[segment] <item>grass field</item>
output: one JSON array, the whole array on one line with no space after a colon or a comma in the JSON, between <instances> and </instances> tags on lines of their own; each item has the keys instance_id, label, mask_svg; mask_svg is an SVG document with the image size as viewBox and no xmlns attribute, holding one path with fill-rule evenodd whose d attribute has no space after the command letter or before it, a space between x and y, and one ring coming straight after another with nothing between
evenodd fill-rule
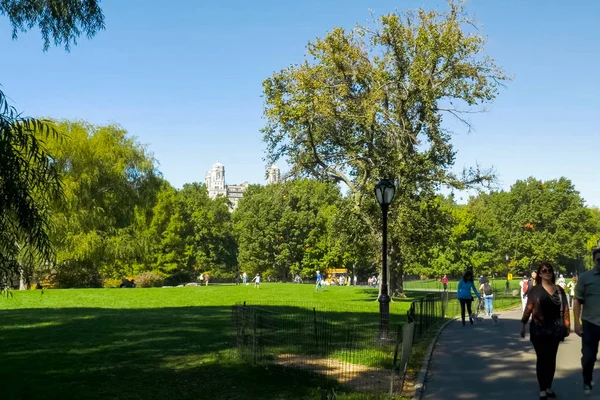
<instances>
[{"instance_id":1,"label":"grass field","mask_svg":"<svg viewBox=\"0 0 600 400\"><path fill-rule=\"evenodd\" d=\"M0 365L3 399L51 398L56 399L163 399L167 398L224 399L314 399L317 389L309 383L290 379L235 361L231 356L231 305L245 301L251 304L269 304L271 309L305 309L312 312L312 306L328 311L338 323L376 322L378 318L377 290L351 287L328 287L326 291L315 293L313 285L275 284L265 283L259 291L250 286L221 286L150 289L91 289L14 292L12 297L0 298L0 354L3 361ZM410 304L406 301L395 301L391 307L393 324L402 321Z\"/></svg>"}]
</instances>

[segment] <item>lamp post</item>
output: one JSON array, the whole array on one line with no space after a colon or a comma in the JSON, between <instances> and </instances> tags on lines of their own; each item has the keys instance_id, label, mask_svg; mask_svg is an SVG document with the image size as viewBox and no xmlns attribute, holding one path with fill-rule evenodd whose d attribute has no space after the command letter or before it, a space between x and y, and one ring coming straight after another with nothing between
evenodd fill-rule
<instances>
[{"instance_id":1,"label":"lamp post","mask_svg":"<svg viewBox=\"0 0 600 400\"><path fill-rule=\"evenodd\" d=\"M394 197L395 189L393 182L387 179L381 179L375 186L375 192L376 198L381 207L383 219L382 244L382 287L381 294L378 299L380 307L380 315L379 340L387 340L389 337L389 304L391 300L388 292L387 249L387 217L390 205Z\"/></svg>"},{"instance_id":2,"label":"lamp post","mask_svg":"<svg viewBox=\"0 0 600 400\"><path fill-rule=\"evenodd\" d=\"M509 294L510 292L509 271L509 256L506 252L505 256L506 264L506 280L507 278L506 285L506 293Z\"/></svg>"}]
</instances>

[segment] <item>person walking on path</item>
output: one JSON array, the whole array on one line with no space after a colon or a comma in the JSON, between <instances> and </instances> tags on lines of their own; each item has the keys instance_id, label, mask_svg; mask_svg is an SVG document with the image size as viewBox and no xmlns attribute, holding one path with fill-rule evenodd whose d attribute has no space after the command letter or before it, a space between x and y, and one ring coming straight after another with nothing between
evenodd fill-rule
<instances>
[{"instance_id":1,"label":"person walking on path","mask_svg":"<svg viewBox=\"0 0 600 400\"><path fill-rule=\"evenodd\" d=\"M447 291L448 284L448 280L447 275L444 275L442 279L441 280L441 281L443 285L443 290L446 291Z\"/></svg>"},{"instance_id":2,"label":"person walking on path","mask_svg":"<svg viewBox=\"0 0 600 400\"><path fill-rule=\"evenodd\" d=\"M520 283L520 289L522 304L522 311L524 312L526 308L527 302L527 295L529 290L530 282L530 281L527 276L526 273L523 277L522 281Z\"/></svg>"},{"instance_id":3,"label":"person walking on path","mask_svg":"<svg viewBox=\"0 0 600 400\"><path fill-rule=\"evenodd\" d=\"M573 302L574 322L574 329L576 334L582 338L582 367L584 390L584 394L591 394L593 370L597 357L598 347L600 340L600 248L593 249L594 268L581 274L578 279L575 290L575 298Z\"/></svg>"},{"instance_id":4,"label":"person walking on path","mask_svg":"<svg viewBox=\"0 0 600 400\"><path fill-rule=\"evenodd\" d=\"M556 394L552 391L552 385L556 369L556 361L559 343L569 336L570 326L570 314L565 292L561 287L555 284L556 276L551 263L541 263L536 274L537 285L529 292L527 305L522 318L521 338L525 337L527 323L531 316L530 333L530 339L535 350L537 360L536 365L536 372L540 393L540 400L551 398L556 398Z\"/></svg>"},{"instance_id":5,"label":"person walking on path","mask_svg":"<svg viewBox=\"0 0 600 400\"><path fill-rule=\"evenodd\" d=\"M317 269L316 273L317 271L316 287L316 291L320 290L318 289L321 288L324 292L325 290L325 289L323 285L323 281L321 273Z\"/></svg>"},{"instance_id":6,"label":"person walking on path","mask_svg":"<svg viewBox=\"0 0 600 400\"><path fill-rule=\"evenodd\" d=\"M465 327L465 306L468 312L469 318L471 325L473 325L473 320L471 316L472 312L472 304L473 298L471 293L471 289L479 299L481 297L475 286L473 280L473 274L471 270L467 270L464 275L462 279L458 282L457 296L460 302L462 323Z\"/></svg>"},{"instance_id":7,"label":"person walking on path","mask_svg":"<svg viewBox=\"0 0 600 400\"><path fill-rule=\"evenodd\" d=\"M243 283L246 285L248 285L247 278L247 273L245 272L243 272Z\"/></svg>"},{"instance_id":8,"label":"person walking on path","mask_svg":"<svg viewBox=\"0 0 600 400\"><path fill-rule=\"evenodd\" d=\"M486 278L482 284L481 284L479 289L480 293L483 293L485 314L487 316L491 316L493 312L493 290L492 286L487 278Z\"/></svg>"},{"instance_id":9,"label":"person walking on path","mask_svg":"<svg viewBox=\"0 0 600 400\"><path fill-rule=\"evenodd\" d=\"M574 276L570 282L566 285L567 289L566 288L568 303L569 301L569 307L573 309L573 301L575 294L575 289L577 281L577 276Z\"/></svg>"},{"instance_id":10,"label":"person walking on path","mask_svg":"<svg viewBox=\"0 0 600 400\"><path fill-rule=\"evenodd\" d=\"M208 286L210 278L210 276L207 272L207 275L206 273L204 279L205 281L205 286Z\"/></svg>"}]
</instances>

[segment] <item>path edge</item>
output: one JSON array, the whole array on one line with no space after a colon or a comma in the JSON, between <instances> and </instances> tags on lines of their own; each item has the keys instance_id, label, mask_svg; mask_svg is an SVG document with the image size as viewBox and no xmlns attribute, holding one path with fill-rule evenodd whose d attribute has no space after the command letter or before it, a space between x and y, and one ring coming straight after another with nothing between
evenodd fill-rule
<instances>
[{"instance_id":1,"label":"path edge","mask_svg":"<svg viewBox=\"0 0 600 400\"><path fill-rule=\"evenodd\" d=\"M422 367L418 375L416 384L415 385L415 393L411 399L412 400L421 400L424 393L425 383L426 378L429 367L435 346L442 332L446 327L448 325L458 319L458 317L454 317L445 322L439 329L435 337L430 344L425 354L423 361Z\"/></svg>"}]
</instances>

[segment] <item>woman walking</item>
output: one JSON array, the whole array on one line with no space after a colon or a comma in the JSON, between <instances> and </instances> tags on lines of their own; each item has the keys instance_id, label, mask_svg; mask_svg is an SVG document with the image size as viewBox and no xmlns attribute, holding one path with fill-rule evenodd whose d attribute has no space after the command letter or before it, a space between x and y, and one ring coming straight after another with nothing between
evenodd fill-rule
<instances>
[{"instance_id":1,"label":"woman walking","mask_svg":"<svg viewBox=\"0 0 600 400\"><path fill-rule=\"evenodd\" d=\"M551 388L556 368L556 360L559 343L569 336L570 326L569 307L564 290L556 284L556 277L551 263L542 263L538 268L536 276L536 284L530 291L527 304L522 319L521 337L524 338L527 322L531 316L530 333L530 339L534 347L537 359L536 366L536 371L540 392L540 400L557 397Z\"/></svg>"},{"instance_id":2,"label":"woman walking","mask_svg":"<svg viewBox=\"0 0 600 400\"><path fill-rule=\"evenodd\" d=\"M467 270L464 275L462 279L458 282L457 296L459 300L461 308L461 313L462 323L465 327L465 305L468 311L469 319L472 326L473 324L473 320L471 316L472 312L472 304L473 298L471 293L471 289L480 300L481 296L475 287L473 280L473 274L471 270Z\"/></svg>"}]
</instances>

